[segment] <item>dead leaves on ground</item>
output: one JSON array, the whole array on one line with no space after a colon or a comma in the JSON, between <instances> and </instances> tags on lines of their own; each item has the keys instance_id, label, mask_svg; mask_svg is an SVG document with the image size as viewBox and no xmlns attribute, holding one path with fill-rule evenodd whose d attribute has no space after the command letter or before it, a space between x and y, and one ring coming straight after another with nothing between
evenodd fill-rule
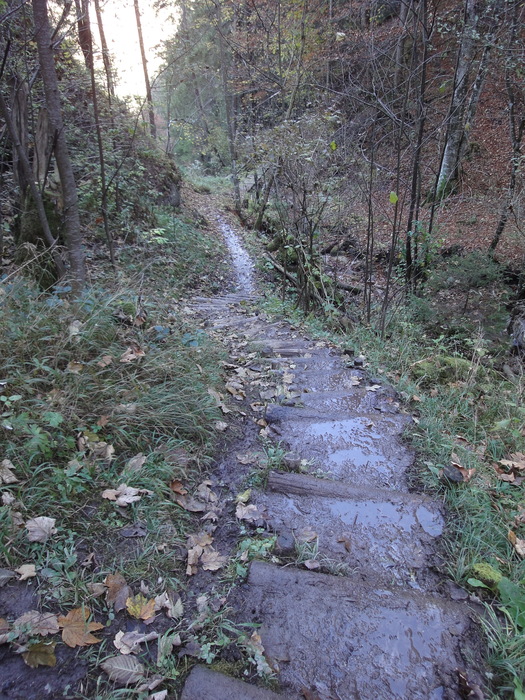
<instances>
[{"instance_id":1,"label":"dead leaves on ground","mask_svg":"<svg viewBox=\"0 0 525 700\"><path fill-rule=\"evenodd\" d=\"M70 611L66 616L60 616L58 619L59 626L62 630L62 639L65 644L73 648L87 646L93 644L99 643L101 639L93 636L91 632L103 629L105 625L95 622L88 622L90 615L90 609L84 606Z\"/></svg>"},{"instance_id":2,"label":"dead leaves on ground","mask_svg":"<svg viewBox=\"0 0 525 700\"><path fill-rule=\"evenodd\" d=\"M510 455L510 459L502 459L498 461L498 463L493 465L499 480L508 482L515 486L519 486L525 481L525 453L517 452ZM498 465L502 465L505 469L503 469Z\"/></svg>"},{"instance_id":3,"label":"dead leaves on ground","mask_svg":"<svg viewBox=\"0 0 525 700\"><path fill-rule=\"evenodd\" d=\"M204 571L216 571L225 566L229 557L222 556L211 546L213 542L213 538L208 532L201 532L189 536L187 542L187 567L186 572L188 576L197 574L199 563Z\"/></svg>"},{"instance_id":4,"label":"dead leaves on ground","mask_svg":"<svg viewBox=\"0 0 525 700\"><path fill-rule=\"evenodd\" d=\"M153 495L153 491L147 489L143 489L127 486L127 484L123 483L116 489L107 489L103 491L102 498L113 501L119 506L125 507L130 504L141 500L143 495Z\"/></svg>"}]
</instances>

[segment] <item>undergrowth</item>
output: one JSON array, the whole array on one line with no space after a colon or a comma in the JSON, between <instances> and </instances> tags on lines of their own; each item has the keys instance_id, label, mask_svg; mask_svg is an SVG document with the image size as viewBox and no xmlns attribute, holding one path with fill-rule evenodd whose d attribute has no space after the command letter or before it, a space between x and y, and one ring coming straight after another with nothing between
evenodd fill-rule
<instances>
[{"instance_id":1,"label":"undergrowth","mask_svg":"<svg viewBox=\"0 0 525 700\"><path fill-rule=\"evenodd\" d=\"M199 231L191 219L157 212L158 228L143 233L122 252L117 284L98 270L98 285L88 288L79 300L69 298L67 289L58 287L45 293L29 280L17 274L0 284L0 585L16 586L12 594L29 585L37 593L45 610L64 615L73 608L87 609L107 627L101 643L82 652L90 665L90 673L79 689L80 697L127 697L131 691L117 690L98 666L117 653L111 639L130 619L107 602L107 576L120 575L135 594L141 590L149 600L166 592L184 599L184 610L170 623L161 615L161 632L198 640L201 660L211 663L227 645L244 640L246 630L232 626L224 611L199 610L197 618L185 571L187 534L203 528L195 515L180 505L180 494L204 481L217 441L216 421L223 416L208 389L221 390L220 363L224 356L180 303L190 289L210 289L209 280L215 280L222 248L217 241ZM169 653L169 662L150 661L151 649L144 657L148 677L160 672L171 690L177 689L194 660ZM37 518L48 518L49 533L31 542L27 524ZM35 566L28 583L17 583L15 569L25 565ZM120 488L129 488L130 500L120 505L110 493ZM29 647L38 648L38 635L28 640ZM13 631L7 642L19 646ZM248 649L244 663L251 664Z\"/></svg>"}]
</instances>

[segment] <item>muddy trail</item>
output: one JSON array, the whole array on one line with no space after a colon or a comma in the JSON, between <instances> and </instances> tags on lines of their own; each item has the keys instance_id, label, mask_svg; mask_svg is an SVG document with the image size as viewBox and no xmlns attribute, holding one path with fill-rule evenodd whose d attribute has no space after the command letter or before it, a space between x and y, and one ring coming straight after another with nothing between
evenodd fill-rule
<instances>
[{"instance_id":1,"label":"muddy trail","mask_svg":"<svg viewBox=\"0 0 525 700\"><path fill-rule=\"evenodd\" d=\"M243 420L245 427L218 463L215 478L234 493L242 487L250 466L240 465L234 453L260 449L259 430L286 454L268 475L265 487L253 488L244 525L261 526L276 538L276 562L251 561L245 583L238 586L231 603L238 622L257 623L265 658L279 684L271 690L198 666L193 669L185 684L181 700L267 700L286 697L291 700L429 700L481 697L480 631L467 593L437 574L436 559L445 518L439 502L409 489L409 476L415 457L401 436L412 416L403 412L394 391L368 375L359 358L355 361L322 342L315 342L286 323L271 322L256 308L257 291L252 264L233 225L219 217L216 222L230 250L236 283L235 291L218 297L193 299L191 310L209 333L227 345L233 369L241 355L256 348L258 356L242 370L255 378L242 406L251 405Z\"/></svg>"}]
</instances>

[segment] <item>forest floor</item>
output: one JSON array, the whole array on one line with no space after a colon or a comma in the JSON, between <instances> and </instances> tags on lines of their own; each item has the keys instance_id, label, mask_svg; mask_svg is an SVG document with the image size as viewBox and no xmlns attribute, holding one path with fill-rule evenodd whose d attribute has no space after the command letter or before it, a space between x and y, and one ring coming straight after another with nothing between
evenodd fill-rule
<instances>
[{"instance_id":1,"label":"forest floor","mask_svg":"<svg viewBox=\"0 0 525 700\"><path fill-rule=\"evenodd\" d=\"M222 390L210 389L218 414L215 429L222 439L213 461L192 481L188 462L178 452L167 483L177 507L171 530L162 523L160 538L151 543L152 516L125 509L130 503L158 496L154 486L140 479L145 457L126 464L128 490L102 496L119 502L113 520L115 544L123 562L140 559L148 565L124 576L87 548L81 566L97 574L101 582L69 593L70 614L57 617L31 584L36 571L21 568L19 582L9 570L0 570L0 597L4 642L15 640L23 625L30 634L19 636L17 649L2 645L0 697L12 700L69 697L111 699L125 697L192 700L306 700L482 698L485 674L482 656L478 597L442 575L446 563L439 539L446 525L442 501L420 491L414 452L404 441L403 434L419 421L419 406L402 400L362 358L287 321L272 318L264 309L257 282L234 218L217 207L216 198L193 194L189 205L206 218L214 236L224 237L231 253L231 283L213 280L218 293L189 299L177 309L191 327L190 346L206 335L221 349ZM185 567L185 574L171 582L160 573L166 553ZM57 646L55 663L45 663L57 644L50 640L60 629L66 645ZM94 677L92 667L102 668L113 683L114 689ZM94 608L103 595L111 613L102 606L92 618L84 600ZM52 582L57 563L49 558L45 575ZM97 652L92 632L105 639L104 652ZM91 656L78 656L78 647L89 646ZM78 515L93 519L96 505Z\"/></svg>"}]
</instances>

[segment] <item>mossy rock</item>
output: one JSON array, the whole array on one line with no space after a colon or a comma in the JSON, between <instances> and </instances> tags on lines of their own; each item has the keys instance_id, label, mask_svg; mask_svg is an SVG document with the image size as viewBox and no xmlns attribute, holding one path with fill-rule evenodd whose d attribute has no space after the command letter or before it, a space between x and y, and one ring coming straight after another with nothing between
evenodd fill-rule
<instances>
[{"instance_id":1,"label":"mossy rock","mask_svg":"<svg viewBox=\"0 0 525 700\"><path fill-rule=\"evenodd\" d=\"M491 565L486 562L480 562L472 566L472 574L480 581L490 588L495 589L503 577L501 573Z\"/></svg>"},{"instance_id":2,"label":"mossy rock","mask_svg":"<svg viewBox=\"0 0 525 700\"><path fill-rule=\"evenodd\" d=\"M465 381L469 376L478 371L478 367L464 358L459 357L438 355L433 360L425 360L417 363L412 366L412 373L415 378L419 380L422 385L428 384L445 383L456 381Z\"/></svg>"}]
</instances>

